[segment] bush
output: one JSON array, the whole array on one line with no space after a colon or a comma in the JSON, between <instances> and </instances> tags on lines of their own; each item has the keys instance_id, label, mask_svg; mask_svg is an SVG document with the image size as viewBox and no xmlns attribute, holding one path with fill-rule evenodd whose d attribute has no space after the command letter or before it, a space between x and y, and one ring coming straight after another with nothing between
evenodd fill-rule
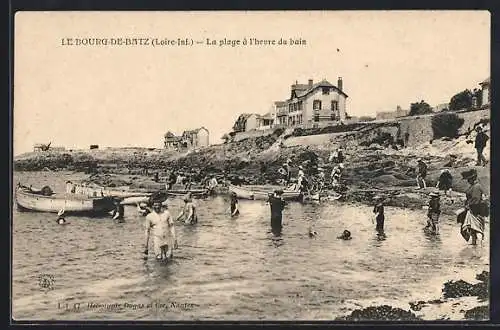
<instances>
[{"instance_id":1,"label":"bush","mask_svg":"<svg viewBox=\"0 0 500 330\"><path fill-rule=\"evenodd\" d=\"M460 118L457 114L453 113L443 113L433 117L432 120L433 139L438 139L443 137L447 137L454 138L458 137L458 131L462 126L464 122L464 119Z\"/></svg>"}]
</instances>

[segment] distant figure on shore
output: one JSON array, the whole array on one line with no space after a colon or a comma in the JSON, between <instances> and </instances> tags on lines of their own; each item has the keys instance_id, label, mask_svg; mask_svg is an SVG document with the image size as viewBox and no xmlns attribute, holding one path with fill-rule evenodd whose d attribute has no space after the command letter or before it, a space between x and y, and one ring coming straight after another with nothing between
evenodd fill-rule
<instances>
[{"instance_id":1,"label":"distant figure on shore","mask_svg":"<svg viewBox=\"0 0 500 330\"><path fill-rule=\"evenodd\" d=\"M331 177L331 183L334 188L340 185L341 176L343 171L344 167L343 163L338 164L340 165L335 166L332 170L330 177Z\"/></svg>"},{"instance_id":2,"label":"distant figure on shore","mask_svg":"<svg viewBox=\"0 0 500 330\"><path fill-rule=\"evenodd\" d=\"M283 191L281 190L277 190L273 193L269 193L268 197L269 197L268 201L270 205L271 215L271 226L273 234L281 234L282 226L282 213L285 206L285 202L282 197Z\"/></svg>"},{"instance_id":3,"label":"distant figure on shore","mask_svg":"<svg viewBox=\"0 0 500 330\"><path fill-rule=\"evenodd\" d=\"M173 250L178 247L174 223L166 205L162 205L162 201L158 199L154 199L153 202L152 212L146 216L145 227L144 259L147 259L149 248L149 241L150 235L152 235L153 241L154 253L157 261L166 261L173 257Z\"/></svg>"},{"instance_id":4,"label":"distant figure on shore","mask_svg":"<svg viewBox=\"0 0 500 330\"><path fill-rule=\"evenodd\" d=\"M66 180L66 193L70 194L75 192L74 191L73 188L74 188L72 182L68 180L67 182Z\"/></svg>"},{"instance_id":5,"label":"distant figure on shore","mask_svg":"<svg viewBox=\"0 0 500 330\"><path fill-rule=\"evenodd\" d=\"M444 191L445 196L449 191L451 196L452 184L452 176L449 170L447 169L443 169L438 179L436 186L437 189Z\"/></svg>"},{"instance_id":6,"label":"distant figure on shore","mask_svg":"<svg viewBox=\"0 0 500 330\"><path fill-rule=\"evenodd\" d=\"M196 207L193 202L191 197L190 194L186 194L188 195L184 198L184 203L185 203L183 208L179 214L176 219L176 221L178 221L183 217L185 218L183 223L193 225L197 223L198 221L197 213L196 211Z\"/></svg>"},{"instance_id":7,"label":"distant figure on shore","mask_svg":"<svg viewBox=\"0 0 500 330\"><path fill-rule=\"evenodd\" d=\"M303 166L299 166L298 169L299 169L297 177L297 185L301 191L305 191L305 183L306 179L305 178L305 174Z\"/></svg>"},{"instance_id":8,"label":"distant figure on shore","mask_svg":"<svg viewBox=\"0 0 500 330\"><path fill-rule=\"evenodd\" d=\"M159 173L157 172L155 172L154 177L154 182L159 182Z\"/></svg>"},{"instance_id":9,"label":"distant figure on shore","mask_svg":"<svg viewBox=\"0 0 500 330\"><path fill-rule=\"evenodd\" d=\"M348 240L352 239L351 234L352 233L348 230L344 230L342 234L341 235L337 237L337 239Z\"/></svg>"},{"instance_id":10,"label":"distant figure on shore","mask_svg":"<svg viewBox=\"0 0 500 330\"><path fill-rule=\"evenodd\" d=\"M213 194L218 185L218 182L215 176L212 176L208 183L208 192L209 194Z\"/></svg>"},{"instance_id":11,"label":"distant figure on shore","mask_svg":"<svg viewBox=\"0 0 500 330\"><path fill-rule=\"evenodd\" d=\"M380 196L375 196L374 201L375 199L375 205L373 211L375 215L376 226L376 230L378 235L384 235L384 228L385 216L384 211L383 198Z\"/></svg>"},{"instance_id":12,"label":"distant figure on shore","mask_svg":"<svg viewBox=\"0 0 500 330\"><path fill-rule=\"evenodd\" d=\"M426 227L424 229L429 231L433 234L438 235L439 233L439 225L438 227L440 212L441 214L440 205L439 192L433 192L431 193L430 194L430 200L428 205L428 209L427 216L428 218Z\"/></svg>"},{"instance_id":13,"label":"distant figure on shore","mask_svg":"<svg viewBox=\"0 0 500 330\"><path fill-rule=\"evenodd\" d=\"M480 125L479 124L476 128L476 132L477 132L475 139L475 148L477 152L477 161L476 166L485 166L488 162L486 159L483 154L484 149L486 146L486 144L489 139L488 135L485 133Z\"/></svg>"},{"instance_id":14,"label":"distant figure on shore","mask_svg":"<svg viewBox=\"0 0 500 330\"><path fill-rule=\"evenodd\" d=\"M230 204L230 211L231 217L235 217L236 216L240 213L238 205L238 201L236 193L232 192L231 193L230 199L231 197Z\"/></svg>"},{"instance_id":15,"label":"distant figure on shore","mask_svg":"<svg viewBox=\"0 0 500 330\"><path fill-rule=\"evenodd\" d=\"M462 212L457 218L457 222L461 223L461 234L467 242L472 237L472 245L477 245L477 237L479 233L484 240L484 235L485 217L489 216L489 205L486 201L488 197L487 196L480 184L477 177L477 171L474 169L468 171L462 172L462 176L470 185L466 193L465 212Z\"/></svg>"},{"instance_id":16,"label":"distant figure on shore","mask_svg":"<svg viewBox=\"0 0 500 330\"><path fill-rule=\"evenodd\" d=\"M416 178L417 184L417 189L421 189L424 188L424 190L427 186L426 185L425 179L427 175L427 164L421 159L423 158L418 158L417 161L417 170L416 168L417 174Z\"/></svg>"}]
</instances>

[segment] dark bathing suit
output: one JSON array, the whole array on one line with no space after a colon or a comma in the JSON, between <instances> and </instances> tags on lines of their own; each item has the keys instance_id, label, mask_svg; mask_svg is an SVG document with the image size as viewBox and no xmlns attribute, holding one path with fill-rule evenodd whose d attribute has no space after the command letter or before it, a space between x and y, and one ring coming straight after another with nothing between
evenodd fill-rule
<instances>
[{"instance_id":1,"label":"dark bathing suit","mask_svg":"<svg viewBox=\"0 0 500 330\"><path fill-rule=\"evenodd\" d=\"M385 217L384 212L384 208L383 204L377 204L374 208L373 212L378 214L376 218L376 231L380 233L382 233L384 230L384 223Z\"/></svg>"},{"instance_id":2,"label":"dark bathing suit","mask_svg":"<svg viewBox=\"0 0 500 330\"><path fill-rule=\"evenodd\" d=\"M273 228L280 229L282 226L282 212L284 208L285 202L280 198L274 197L276 196L271 196L269 199L270 206L271 210L271 227Z\"/></svg>"}]
</instances>

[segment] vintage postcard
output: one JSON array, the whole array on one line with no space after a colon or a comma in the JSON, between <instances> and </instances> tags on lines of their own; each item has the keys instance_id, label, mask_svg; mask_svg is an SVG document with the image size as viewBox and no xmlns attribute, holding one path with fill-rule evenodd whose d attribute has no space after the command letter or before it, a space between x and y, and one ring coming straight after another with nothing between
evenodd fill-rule
<instances>
[{"instance_id":1,"label":"vintage postcard","mask_svg":"<svg viewBox=\"0 0 500 330\"><path fill-rule=\"evenodd\" d=\"M43 320L189 320L194 321L289 320L384 321L489 320L490 173L490 13L486 11L322 11L36 12L20 11L14 16L13 183L12 238L12 318L16 321Z\"/></svg>"}]
</instances>

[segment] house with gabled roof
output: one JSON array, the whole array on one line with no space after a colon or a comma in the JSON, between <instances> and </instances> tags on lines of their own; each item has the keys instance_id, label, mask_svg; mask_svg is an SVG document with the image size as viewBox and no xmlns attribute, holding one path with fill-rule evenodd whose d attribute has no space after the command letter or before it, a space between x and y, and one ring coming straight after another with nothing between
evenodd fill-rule
<instances>
[{"instance_id":1,"label":"house with gabled roof","mask_svg":"<svg viewBox=\"0 0 500 330\"><path fill-rule=\"evenodd\" d=\"M196 129L184 131L181 136L177 136L171 132L167 132L164 136L164 145L165 149L170 150L193 149L209 146L209 131L205 127L201 127Z\"/></svg>"},{"instance_id":2,"label":"house with gabled roof","mask_svg":"<svg viewBox=\"0 0 500 330\"><path fill-rule=\"evenodd\" d=\"M276 126L284 126L291 127L295 126L314 127L339 123L346 120L346 101L348 96L343 90L343 82L341 77L338 77L337 86L324 79L315 84L312 79L309 79L307 84L300 84L296 81L291 87L290 97L284 101L278 101L274 103L276 116Z\"/></svg>"},{"instance_id":3,"label":"house with gabled roof","mask_svg":"<svg viewBox=\"0 0 500 330\"><path fill-rule=\"evenodd\" d=\"M233 126L233 132L241 132L253 130L257 129L259 126L260 115L255 113L242 113L237 119L234 125Z\"/></svg>"}]
</instances>

